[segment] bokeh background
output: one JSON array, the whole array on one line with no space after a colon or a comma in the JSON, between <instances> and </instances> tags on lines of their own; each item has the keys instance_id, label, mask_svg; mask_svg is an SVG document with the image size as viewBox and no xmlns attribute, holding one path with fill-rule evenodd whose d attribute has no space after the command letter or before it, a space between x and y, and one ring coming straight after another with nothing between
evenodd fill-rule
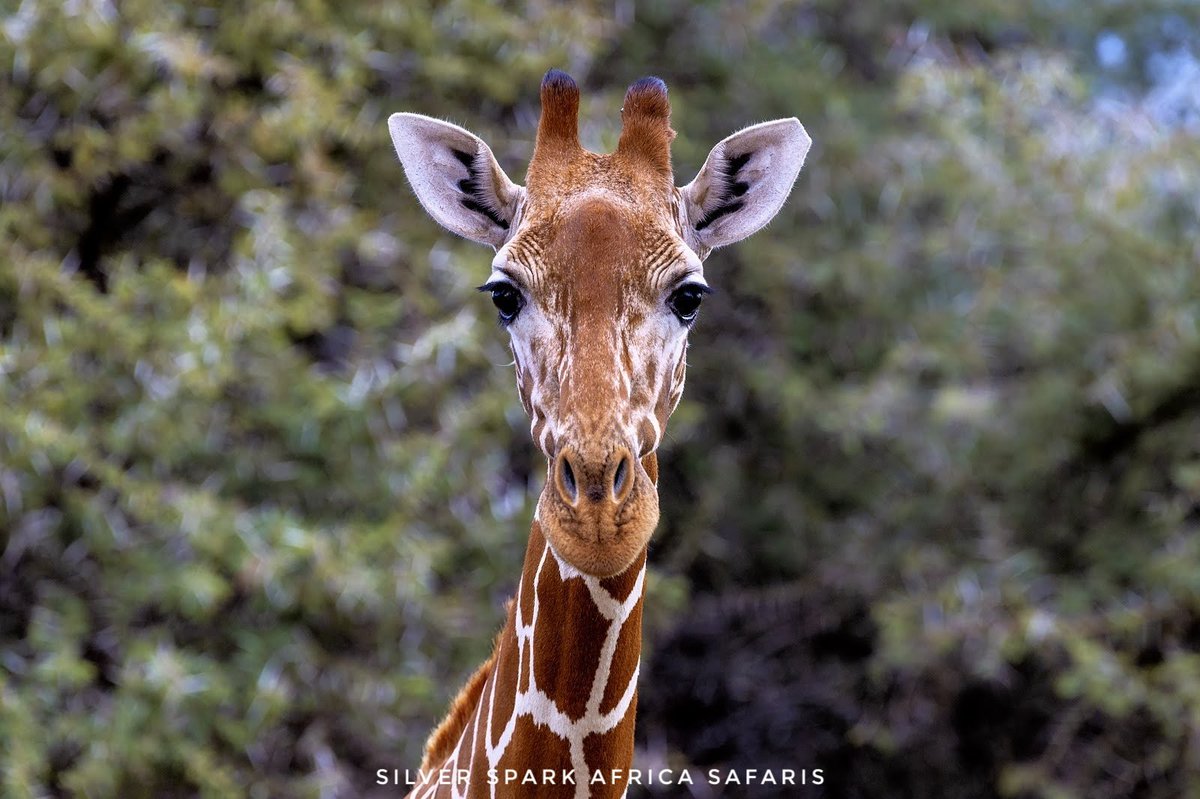
<instances>
[{"instance_id":1,"label":"bokeh background","mask_svg":"<svg viewBox=\"0 0 1200 799\"><path fill-rule=\"evenodd\" d=\"M582 138L594 150L615 146L621 96L632 79L657 73L672 87L676 177L686 183L717 140L753 121L798 115L816 142L789 203L768 230L708 260L712 296L692 337L688 389L661 450L663 519L652 545L638 742L640 766L823 768L826 783L801 795L836 797L1200 797L1200 9L1186 1L994 0L498 3L482 0L383 3L6 0L0 19L0 794L6 797L342 797L399 795L373 785L376 768L416 768L425 736L489 646L515 582L542 473L517 400L505 339L487 299L471 290L486 277L490 254L441 231L420 209L393 154L384 119L396 109L445 116L481 134L517 181L532 150L542 72L562 66L584 86ZM748 788L725 796L796 795Z\"/></svg>"}]
</instances>

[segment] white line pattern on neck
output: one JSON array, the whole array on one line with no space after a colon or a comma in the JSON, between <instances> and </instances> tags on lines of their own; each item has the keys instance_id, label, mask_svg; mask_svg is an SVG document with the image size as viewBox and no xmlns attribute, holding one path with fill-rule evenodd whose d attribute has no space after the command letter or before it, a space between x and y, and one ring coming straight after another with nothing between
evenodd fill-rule
<instances>
[{"instance_id":1,"label":"white line pattern on neck","mask_svg":"<svg viewBox=\"0 0 1200 799\"><path fill-rule=\"evenodd\" d=\"M476 708L470 745L471 757L466 770L474 775L474 758L481 726L484 734L483 744L489 770L496 769L510 746L520 717L528 716L535 725L548 727L556 736L567 742L575 781L575 799L587 799L590 795L590 775L585 758L583 741L588 735L608 733L624 719L632 705L640 669L637 664L619 700L607 713L600 714L600 706L611 678L611 669L621 632L643 594L646 568L643 562L631 592L623 601L617 599L601 585L600 579L583 573L561 559L547 541L544 546L534 577L533 588L532 618L526 621L522 606L524 579L520 584L514 607L514 629L518 653L517 682L513 709L497 739L493 729L493 718L501 653L497 652L495 665ZM553 558L563 582L581 579L598 611L609 623L600 652L585 710L581 717L574 719L560 709L554 699L537 686L534 653L534 636L540 612L539 584L548 558ZM440 770L457 769L467 734L465 727L452 754ZM467 786L450 779L450 796L454 799L465 799ZM419 793L421 799L438 796L439 786L435 780ZM497 781L489 781L489 795L496 798ZM526 675L529 687L524 692L518 689Z\"/></svg>"}]
</instances>

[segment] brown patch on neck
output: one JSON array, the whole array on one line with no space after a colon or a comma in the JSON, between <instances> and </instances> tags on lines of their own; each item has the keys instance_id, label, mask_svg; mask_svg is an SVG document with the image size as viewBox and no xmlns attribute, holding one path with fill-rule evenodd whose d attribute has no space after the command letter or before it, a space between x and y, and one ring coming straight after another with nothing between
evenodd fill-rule
<instances>
[{"instance_id":1,"label":"brown patch on neck","mask_svg":"<svg viewBox=\"0 0 1200 799\"><path fill-rule=\"evenodd\" d=\"M539 689L543 690L568 717L574 720L583 717L589 697L596 665L600 660L602 647L609 624L600 614L582 581L577 578L561 581L557 563L551 560L543 568L538 587L539 617L534 633L535 677Z\"/></svg>"},{"instance_id":2,"label":"brown patch on neck","mask_svg":"<svg viewBox=\"0 0 1200 799\"><path fill-rule=\"evenodd\" d=\"M584 753L585 761L592 772L599 771L605 772L606 784L589 785L589 799L620 799L625 796L630 776L629 771L633 761L634 730L636 717L636 693L633 705L622 721L611 731L603 735L593 734L584 739ZM620 769L620 772L614 775L614 769Z\"/></svg>"}]
</instances>

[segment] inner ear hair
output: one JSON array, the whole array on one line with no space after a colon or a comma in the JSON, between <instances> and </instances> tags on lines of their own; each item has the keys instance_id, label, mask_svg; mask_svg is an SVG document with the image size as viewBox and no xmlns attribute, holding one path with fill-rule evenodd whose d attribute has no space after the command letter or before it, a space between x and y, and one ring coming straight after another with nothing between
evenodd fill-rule
<instances>
[{"instance_id":1,"label":"inner ear hair","mask_svg":"<svg viewBox=\"0 0 1200 799\"><path fill-rule=\"evenodd\" d=\"M735 133L714 146L696 178L682 189L687 205L688 230L698 254L742 240L767 224L782 207L803 164L812 141L797 119L789 118L756 124Z\"/></svg>"},{"instance_id":2,"label":"inner ear hair","mask_svg":"<svg viewBox=\"0 0 1200 799\"><path fill-rule=\"evenodd\" d=\"M492 223L505 230L509 230L509 222L500 215L499 210L491 202L496 193L485 189L483 174L487 164L481 164L481 152L471 153L457 149L452 149L452 154L467 170L469 176L458 181L457 186L464 196L460 200L461 204L469 210L486 216Z\"/></svg>"},{"instance_id":3,"label":"inner ear hair","mask_svg":"<svg viewBox=\"0 0 1200 799\"><path fill-rule=\"evenodd\" d=\"M736 156L724 155L719 166L720 186L714 186L710 193L710 201L705 203L706 207L704 215L693 227L698 231L703 230L721 217L739 210L745 205L740 198L748 191L750 184L739 179L739 174L753 156L754 152L747 152Z\"/></svg>"}]
</instances>

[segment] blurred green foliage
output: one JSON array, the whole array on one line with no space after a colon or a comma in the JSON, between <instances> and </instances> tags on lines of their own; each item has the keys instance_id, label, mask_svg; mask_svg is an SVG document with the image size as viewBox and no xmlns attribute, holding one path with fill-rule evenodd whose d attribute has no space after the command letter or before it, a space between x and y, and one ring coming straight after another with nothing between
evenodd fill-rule
<instances>
[{"instance_id":1,"label":"blurred green foliage","mask_svg":"<svg viewBox=\"0 0 1200 799\"><path fill-rule=\"evenodd\" d=\"M395 109L449 116L483 136L515 179L531 151L541 73L560 65L584 84L583 141L611 148L624 86L644 73L661 74L673 89L677 177L685 183L715 141L748 122L796 114L817 141L788 207L764 233L708 261L714 296L693 336L688 391L663 444L662 523L654 544L641 732L644 750L677 765L752 762L758 751L694 747L725 720L710 713L682 731L656 693L673 680L690 692L688 665L665 642L703 617L702 666L724 671L721 612L684 614L687 609L755 606L757 586L783 584L802 618L852 619L856 655L810 673L836 687L792 727L742 713L739 724L774 728L777 754L804 752L830 768L825 795L1176 797L1200 793L1200 148L1196 128L1149 105L1169 56L1196 47L1195 6L1162 2L683 3L177 3L83 1L5 4L0 27L0 791L5 796L353 796L370 792L376 768L415 768L425 735L471 668L485 656L516 576L541 474L513 388L504 339L471 287L486 276L487 254L436 229L408 191L383 121ZM737 668L803 669L829 640L797 629L798 651L747 649ZM826 749L804 745L835 730Z\"/></svg>"}]
</instances>

